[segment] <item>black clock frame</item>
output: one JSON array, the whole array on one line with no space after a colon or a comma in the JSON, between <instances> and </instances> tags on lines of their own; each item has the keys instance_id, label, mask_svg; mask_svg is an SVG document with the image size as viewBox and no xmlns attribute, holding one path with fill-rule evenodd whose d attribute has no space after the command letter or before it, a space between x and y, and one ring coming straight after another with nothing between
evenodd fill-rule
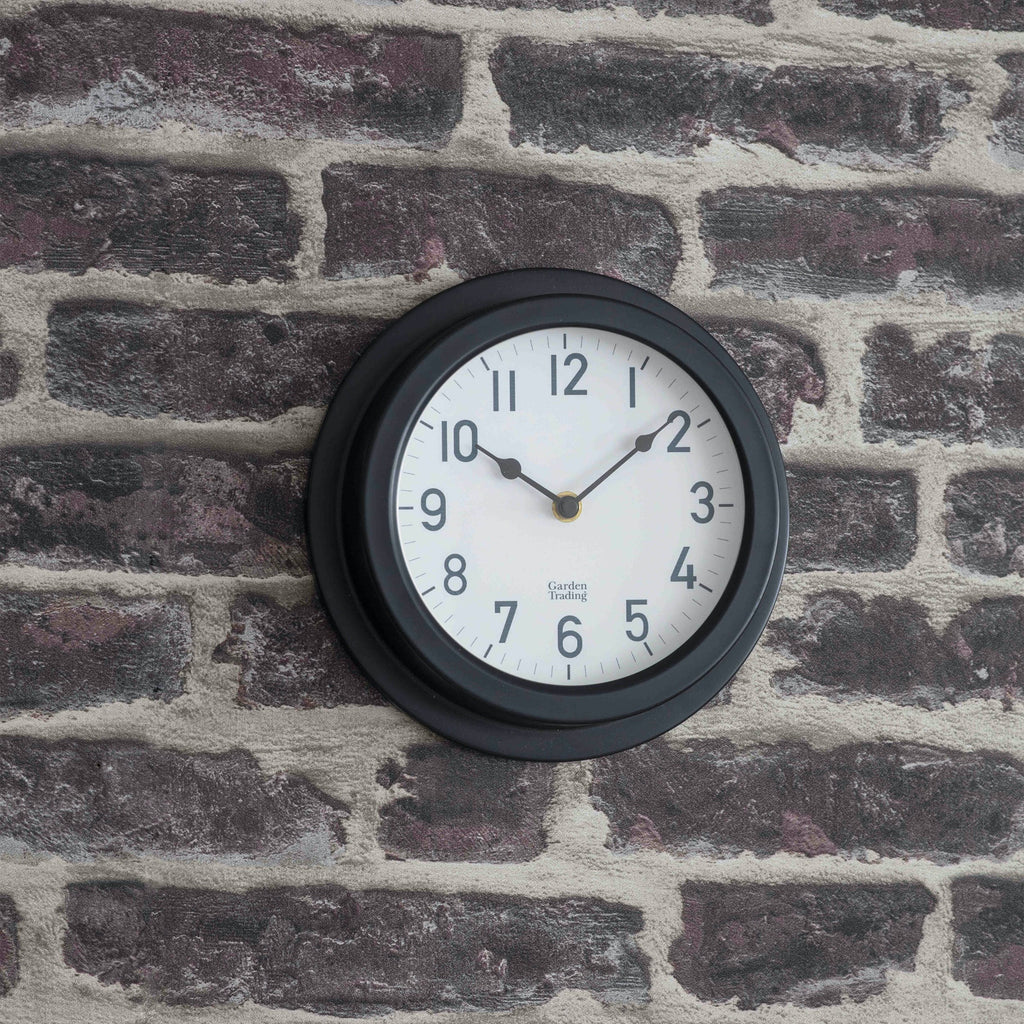
<instances>
[{"instance_id":1,"label":"black clock frame","mask_svg":"<svg viewBox=\"0 0 1024 1024\"><path fill-rule=\"evenodd\" d=\"M781 584L788 539L788 502L782 457L770 422L747 378L710 334L674 307L640 288L598 275L562 270L527 270L474 279L428 299L387 328L353 366L327 411L311 464L307 509L309 548L320 595L351 654L383 692L414 717L449 738L492 754L542 760L567 760L609 754L660 735L703 707L735 674L762 633ZM615 330L664 351L702 384L728 424L740 457L746 493L746 521L740 553L729 585L708 621L678 650L635 676L577 688L540 684L504 673L462 649L443 632L419 600L400 555L392 510L397 465L409 431L432 392L448 374L486 347L512 335L564 325Z\"/></svg>"}]
</instances>

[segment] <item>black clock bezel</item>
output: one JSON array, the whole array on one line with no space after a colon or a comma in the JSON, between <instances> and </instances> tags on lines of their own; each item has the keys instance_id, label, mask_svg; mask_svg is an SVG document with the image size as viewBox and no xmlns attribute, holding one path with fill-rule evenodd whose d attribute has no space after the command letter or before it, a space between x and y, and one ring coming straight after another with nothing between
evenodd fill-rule
<instances>
[{"instance_id":1,"label":"black clock bezel","mask_svg":"<svg viewBox=\"0 0 1024 1024\"><path fill-rule=\"evenodd\" d=\"M714 338L670 304L625 283L579 271L512 271L473 280L427 300L386 329L353 367L328 410L311 465L307 510L310 550L320 594L347 647L373 681L401 707L443 735L488 752L533 759L564 760L609 753L657 736L705 705L737 671L764 628L781 583L788 536L788 503L781 455L769 420L747 379ZM676 360L701 383L729 425L743 467L747 510L743 544L730 584L711 617L685 645L651 667L620 680L575 688L536 683L506 674L463 650L442 631L416 596L399 553L391 502L398 461L416 415L443 378L481 349L511 335L563 324L590 326L633 336Z\"/></svg>"}]
</instances>

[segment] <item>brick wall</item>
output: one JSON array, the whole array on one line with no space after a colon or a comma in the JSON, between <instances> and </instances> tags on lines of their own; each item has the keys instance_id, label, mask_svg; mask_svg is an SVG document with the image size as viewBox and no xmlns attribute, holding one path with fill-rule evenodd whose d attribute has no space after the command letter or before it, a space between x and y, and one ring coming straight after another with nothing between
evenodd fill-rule
<instances>
[{"instance_id":1,"label":"brick wall","mask_svg":"<svg viewBox=\"0 0 1024 1024\"><path fill-rule=\"evenodd\" d=\"M267 1024L396 1013L404 1024L508 1018L528 1024L711 1022L1010 1024L1024 1013L1024 10L1013 0L632 0L618 8L597 0L271 0L254 8L226 1L63 5L0 3L0 1022L35 1024L250 1021ZM576 267L625 278L664 295L713 329L753 378L783 441L795 516L789 572L768 634L723 698L663 740L616 757L556 767L496 760L446 746L381 700L339 648L313 597L300 519L307 458L326 400L379 325L465 276L535 264Z\"/></svg>"}]
</instances>

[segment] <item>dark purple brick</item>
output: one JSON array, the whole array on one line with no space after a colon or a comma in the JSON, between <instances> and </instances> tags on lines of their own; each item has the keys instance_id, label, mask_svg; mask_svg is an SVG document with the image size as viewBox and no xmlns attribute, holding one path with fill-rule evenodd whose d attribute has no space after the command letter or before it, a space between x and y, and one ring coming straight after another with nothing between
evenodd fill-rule
<instances>
[{"instance_id":1,"label":"dark purple brick","mask_svg":"<svg viewBox=\"0 0 1024 1024\"><path fill-rule=\"evenodd\" d=\"M985 752L965 753L910 744L863 743L818 752L802 742L736 748L730 741L696 741L683 751L661 740L594 763L591 799L610 819L609 847L616 850L663 849L675 854L732 857L749 850L761 857L780 852L858 856L867 849L888 857L921 857L944 863L972 857L1006 857L1024 849L1024 766L1007 756Z\"/></svg>"},{"instance_id":2,"label":"dark purple brick","mask_svg":"<svg viewBox=\"0 0 1024 1024\"><path fill-rule=\"evenodd\" d=\"M363 347L382 329L385 321L341 316L333 317L310 313L269 314L164 309L117 302L59 303L50 314L47 350L47 384L51 396L70 405L121 416L148 417L164 414L201 421L235 418L266 421L297 406L324 406Z\"/></svg>"},{"instance_id":3,"label":"dark purple brick","mask_svg":"<svg viewBox=\"0 0 1024 1024\"><path fill-rule=\"evenodd\" d=\"M814 67L784 65L772 68L697 54L601 43L552 45L515 37L500 44L489 61L499 94L510 110L512 144L529 143L550 152L571 152L582 146L605 153L631 149L671 157L691 155L714 137L742 143L767 142L803 163L831 162L857 167L927 166L933 153L951 133L943 124L944 114L968 101L967 85L910 68Z\"/></svg>"},{"instance_id":4,"label":"dark purple brick","mask_svg":"<svg viewBox=\"0 0 1024 1024\"><path fill-rule=\"evenodd\" d=\"M758 885L691 882L682 886L684 932L673 944L668 955L679 983L702 999L720 1004L735 998L740 1009L751 1009L764 1004L793 1003L810 1007L839 1004L842 1000L862 1001L885 990L891 971L913 969L924 920L936 905L935 897L921 884L869 885L816 885L812 884Z\"/></svg>"},{"instance_id":5,"label":"dark purple brick","mask_svg":"<svg viewBox=\"0 0 1024 1024\"><path fill-rule=\"evenodd\" d=\"M328 863L345 840L344 823L349 809L298 776L263 774L252 754L239 750L218 754L190 754L128 741L41 740L8 736L0 738L0 845L34 854L53 854L75 862L110 855L147 855L189 859L223 857Z\"/></svg>"},{"instance_id":6,"label":"dark purple brick","mask_svg":"<svg viewBox=\"0 0 1024 1024\"><path fill-rule=\"evenodd\" d=\"M545 843L544 816L552 793L552 765L495 758L464 749L434 744L417 746L408 751L404 765L391 761L378 774L378 783L387 789L397 785L404 794L380 809L379 841L388 856L435 861L479 861L502 862L526 861L542 853Z\"/></svg>"},{"instance_id":7,"label":"dark purple brick","mask_svg":"<svg viewBox=\"0 0 1024 1024\"><path fill-rule=\"evenodd\" d=\"M125 599L107 595L44 593L0 593L0 718L17 711L51 711L146 698L168 701L182 693L191 657L191 625L187 603L180 598Z\"/></svg>"},{"instance_id":8,"label":"dark purple brick","mask_svg":"<svg viewBox=\"0 0 1024 1024\"><path fill-rule=\"evenodd\" d=\"M900 190L798 192L768 188L727 188L701 197L702 236L714 272L712 287L737 287L759 296L828 298L941 292L954 301L1001 307L1019 306L1024 299L1024 198L981 194Z\"/></svg>"},{"instance_id":9,"label":"dark purple brick","mask_svg":"<svg viewBox=\"0 0 1024 1024\"><path fill-rule=\"evenodd\" d=\"M952 887L954 940L954 977L966 983L975 995L991 998L1024 1000L1024 882L1007 879L969 877L954 880Z\"/></svg>"},{"instance_id":10,"label":"dark purple brick","mask_svg":"<svg viewBox=\"0 0 1024 1024\"><path fill-rule=\"evenodd\" d=\"M520 9L533 10L544 10L555 9L568 12L595 10L612 10L617 7L632 8L647 20L661 14L670 17L681 17L692 14L703 15L724 15L736 17L755 25L762 26L775 20L769 0L431 0L436 3L450 5L480 7L496 10Z\"/></svg>"},{"instance_id":11,"label":"dark purple brick","mask_svg":"<svg viewBox=\"0 0 1024 1024\"><path fill-rule=\"evenodd\" d=\"M17 930L18 916L13 900L5 895L0 895L0 997L8 994L17 984L19 977L19 947Z\"/></svg>"},{"instance_id":12,"label":"dark purple brick","mask_svg":"<svg viewBox=\"0 0 1024 1024\"><path fill-rule=\"evenodd\" d=\"M814 346L805 336L782 326L766 322L708 319L701 322L723 345L740 366L755 388L771 419L780 442L785 443L791 431L795 406L800 401L820 407L824 401L826 389L824 371Z\"/></svg>"},{"instance_id":13,"label":"dark purple brick","mask_svg":"<svg viewBox=\"0 0 1024 1024\"><path fill-rule=\"evenodd\" d=\"M1024 10L1018 0L821 0L822 5L841 14L862 18L871 18L881 15L889 16L895 20L942 30L968 29L1024 31Z\"/></svg>"},{"instance_id":14,"label":"dark purple brick","mask_svg":"<svg viewBox=\"0 0 1024 1024\"><path fill-rule=\"evenodd\" d=\"M264 576L282 573L302 575L307 572L303 518L306 460L298 458L263 459L162 450L158 448L133 449L85 445L6 449L0 456L0 561L44 567Z\"/></svg>"},{"instance_id":15,"label":"dark purple brick","mask_svg":"<svg viewBox=\"0 0 1024 1024\"><path fill-rule=\"evenodd\" d=\"M668 290L681 250L669 212L657 201L602 186L560 182L550 177L526 178L487 172L339 164L323 171L324 203L327 215L325 275L331 278L354 278L402 274L423 277L443 264L466 278L506 269L540 267L582 269L626 280L662 294Z\"/></svg>"},{"instance_id":16,"label":"dark purple brick","mask_svg":"<svg viewBox=\"0 0 1024 1024\"><path fill-rule=\"evenodd\" d=\"M839 471L794 467L787 472L790 500L790 540L787 571L831 570L852 571L865 570L880 571L901 568L910 561L916 546L916 500L911 475L904 473L875 473L857 470Z\"/></svg>"},{"instance_id":17,"label":"dark purple brick","mask_svg":"<svg viewBox=\"0 0 1024 1024\"><path fill-rule=\"evenodd\" d=\"M1024 575L1024 474L998 471L979 471L952 478L945 494L946 532L953 563L968 570L997 576Z\"/></svg>"},{"instance_id":18,"label":"dark purple brick","mask_svg":"<svg viewBox=\"0 0 1024 1024\"><path fill-rule=\"evenodd\" d=\"M974 696L1002 699L1008 708L1012 707L1020 682L1018 669L1024 670L1024 598L983 599L955 617L940 635L931 629L925 608L914 600L881 596L866 600L854 592L835 590L809 597L799 618L774 620L768 627L767 643L796 659L797 665L776 672L772 681L774 688L787 695L822 694L836 700L880 697L901 704L936 709L949 702Z\"/></svg>"},{"instance_id":19,"label":"dark purple brick","mask_svg":"<svg viewBox=\"0 0 1024 1024\"><path fill-rule=\"evenodd\" d=\"M607 1004L639 1004L649 1000L648 961L635 942L643 920L639 910L594 899L537 899L497 895L446 895L397 891L352 891L337 887L295 887L228 893L187 889L150 889L128 882L72 885L67 889L65 957L68 964L109 984L140 985L147 996L167 1003L197 1006L251 1003L349 1016L387 1013L392 1010L433 1011L502 1010L543 1003L565 988L586 990Z\"/></svg>"},{"instance_id":20,"label":"dark purple brick","mask_svg":"<svg viewBox=\"0 0 1024 1024\"><path fill-rule=\"evenodd\" d=\"M7 402L17 394L20 378L20 369L18 359L12 352L5 350L0 350L0 403Z\"/></svg>"},{"instance_id":21,"label":"dark purple brick","mask_svg":"<svg viewBox=\"0 0 1024 1024\"><path fill-rule=\"evenodd\" d=\"M74 4L46 9L0 24L0 35L8 39L0 77L0 123L11 126L96 122L119 127L152 128L170 120L197 127L274 138L324 137L433 146L443 144L461 115L461 40L458 36L376 31L352 34L328 27L304 31L253 21L182 12Z\"/></svg>"},{"instance_id":22,"label":"dark purple brick","mask_svg":"<svg viewBox=\"0 0 1024 1024\"><path fill-rule=\"evenodd\" d=\"M154 272L199 274L220 281L290 278L289 262L298 250L299 220L288 211L286 182L270 173L186 170L158 164L119 163L60 156L17 155L0 158L0 266L35 271L44 269L80 273L92 268L147 275Z\"/></svg>"},{"instance_id":23,"label":"dark purple brick","mask_svg":"<svg viewBox=\"0 0 1024 1024\"><path fill-rule=\"evenodd\" d=\"M231 607L231 631L213 653L213 662L236 664L241 669L237 700L244 707L264 706L305 708L334 707L341 705L381 705L386 703L379 691L368 681L347 654L321 606L315 601L299 603L290 608L268 597L251 592L236 598Z\"/></svg>"}]
</instances>

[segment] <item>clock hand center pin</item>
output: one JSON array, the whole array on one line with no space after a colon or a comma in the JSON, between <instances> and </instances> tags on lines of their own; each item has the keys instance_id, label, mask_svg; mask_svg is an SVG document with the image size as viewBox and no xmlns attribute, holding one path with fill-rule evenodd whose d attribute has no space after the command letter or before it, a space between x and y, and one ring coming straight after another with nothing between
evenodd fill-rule
<instances>
[{"instance_id":1,"label":"clock hand center pin","mask_svg":"<svg viewBox=\"0 0 1024 1024\"><path fill-rule=\"evenodd\" d=\"M520 479L552 501L552 513L560 522L572 522L578 518L582 508L580 499L572 492L563 492L556 494L544 487L522 472L521 462L514 458L504 458L497 456L478 443L475 448L496 463L503 477L510 480Z\"/></svg>"}]
</instances>

